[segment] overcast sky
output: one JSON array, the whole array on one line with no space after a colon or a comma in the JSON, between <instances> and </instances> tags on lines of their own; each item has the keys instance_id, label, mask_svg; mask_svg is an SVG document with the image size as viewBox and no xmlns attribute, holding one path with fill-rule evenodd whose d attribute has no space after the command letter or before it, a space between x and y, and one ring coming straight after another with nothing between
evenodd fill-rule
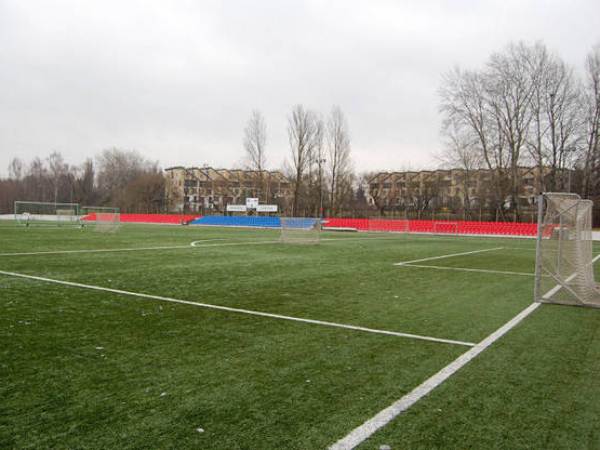
<instances>
[{"instance_id":1,"label":"overcast sky","mask_svg":"<svg viewBox=\"0 0 600 450\"><path fill-rule=\"evenodd\" d=\"M224 1L0 0L0 174L5 175L10 158L17 156L26 160L58 150L74 165L105 148L113 146L139 150L163 166L208 164L227 168L243 160L242 131L252 109L263 111L268 127L267 157L271 168L279 167L289 152L286 129L287 115L297 102L327 115L332 105L339 105L348 117L354 162L357 170L419 168L435 166L433 155L441 150L437 92L442 74L456 65L467 68L480 67L492 51L501 50L509 41L542 42L580 70L588 50L600 40L600 0L500 0L294 1L272 0Z\"/></svg>"}]
</instances>

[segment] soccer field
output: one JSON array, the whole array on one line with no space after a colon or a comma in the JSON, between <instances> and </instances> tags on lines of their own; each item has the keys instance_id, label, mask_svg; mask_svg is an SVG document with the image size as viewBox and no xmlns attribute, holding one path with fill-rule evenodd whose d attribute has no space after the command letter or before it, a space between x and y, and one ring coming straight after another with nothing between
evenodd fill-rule
<instances>
[{"instance_id":1,"label":"soccer field","mask_svg":"<svg viewBox=\"0 0 600 450\"><path fill-rule=\"evenodd\" d=\"M0 448L324 449L336 444L374 450L387 443L392 449L421 448L600 448L600 310L546 304L532 309L535 240L370 233L322 232L320 245L293 245L278 243L279 231L170 226L123 225L118 233L104 234L86 228L20 227L8 222L0 225ZM415 388L458 361L460 366L432 390ZM399 409L408 402L410 407L387 416L379 413L394 404ZM475 351L469 363L459 356ZM378 422L377 431L370 427L372 417ZM496 332L508 323L505 334Z\"/></svg>"}]
</instances>

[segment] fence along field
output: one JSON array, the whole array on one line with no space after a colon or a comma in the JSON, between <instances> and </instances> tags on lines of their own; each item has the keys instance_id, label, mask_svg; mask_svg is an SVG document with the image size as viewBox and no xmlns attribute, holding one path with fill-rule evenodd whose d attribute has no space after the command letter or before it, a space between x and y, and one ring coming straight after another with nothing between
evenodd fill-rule
<instances>
[{"instance_id":1,"label":"fence along field","mask_svg":"<svg viewBox=\"0 0 600 450\"><path fill-rule=\"evenodd\" d=\"M1 227L0 286L8 295L3 303L4 341L13 343L3 358L8 388L2 395L9 422L0 435L2 446L159 446L176 441L183 447L220 448L345 448L386 444L400 448L435 442L483 445L499 439L506 445L538 442L539 437L556 435L557 423L543 422L535 412L546 407L544 388L560 398L559 407L566 408L573 399L571 387L561 378L547 381L546 373L564 373L574 365L591 379L595 363L576 349L591 339L600 319L595 311L549 305L531 307L535 252L533 240L373 233L320 233L319 245L300 246L281 244L278 230L243 230L216 228L127 225L114 234L94 233L89 229ZM565 432L572 426L592 439L597 432L583 416L595 413L598 393L592 383L575 415L563 417L558 429ZM446 411L433 424L421 405ZM525 352L530 356L519 371L507 363ZM471 417L469 428L445 428L464 415ZM481 406L479 418L470 411L472 401ZM520 395L516 407L504 392ZM535 379L546 379L546 384L530 389ZM455 385L471 386L457 395ZM514 414L497 415L497 406ZM415 414L401 414L411 404ZM44 423L35 420L44 413Z\"/></svg>"}]
</instances>

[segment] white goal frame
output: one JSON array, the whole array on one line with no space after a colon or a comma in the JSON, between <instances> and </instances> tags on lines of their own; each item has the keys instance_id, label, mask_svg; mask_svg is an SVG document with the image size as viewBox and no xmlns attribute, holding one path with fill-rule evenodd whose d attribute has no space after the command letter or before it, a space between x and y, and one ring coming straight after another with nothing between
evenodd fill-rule
<instances>
[{"instance_id":1,"label":"white goal frame","mask_svg":"<svg viewBox=\"0 0 600 450\"><path fill-rule=\"evenodd\" d=\"M538 207L538 229L536 251L536 262L534 296L535 301L539 302L583 306L600 307L600 286L595 281L593 264L598 258L593 258L592 223L593 201L581 199L578 194L562 193L545 193L537 197Z\"/></svg>"},{"instance_id":2,"label":"white goal frame","mask_svg":"<svg viewBox=\"0 0 600 450\"><path fill-rule=\"evenodd\" d=\"M371 217L367 219L367 230L370 232L379 232L396 233L409 234L409 220L405 218L398 218L376 217Z\"/></svg>"},{"instance_id":3,"label":"white goal frame","mask_svg":"<svg viewBox=\"0 0 600 450\"><path fill-rule=\"evenodd\" d=\"M439 235L458 235L458 222L454 221L433 221L432 228L432 233Z\"/></svg>"},{"instance_id":4,"label":"white goal frame","mask_svg":"<svg viewBox=\"0 0 600 450\"><path fill-rule=\"evenodd\" d=\"M120 209L116 207L96 206L83 206L81 209L81 220L82 226L94 226L94 230L100 232L116 232L120 227Z\"/></svg>"},{"instance_id":5,"label":"white goal frame","mask_svg":"<svg viewBox=\"0 0 600 450\"><path fill-rule=\"evenodd\" d=\"M46 202L24 201L14 201L14 217L17 224L27 227L32 226L70 226L81 227L79 203L62 203Z\"/></svg>"},{"instance_id":6,"label":"white goal frame","mask_svg":"<svg viewBox=\"0 0 600 450\"><path fill-rule=\"evenodd\" d=\"M280 238L280 242L294 244L311 244L316 245L320 243L321 225L321 219L317 218L280 217L281 231Z\"/></svg>"}]
</instances>

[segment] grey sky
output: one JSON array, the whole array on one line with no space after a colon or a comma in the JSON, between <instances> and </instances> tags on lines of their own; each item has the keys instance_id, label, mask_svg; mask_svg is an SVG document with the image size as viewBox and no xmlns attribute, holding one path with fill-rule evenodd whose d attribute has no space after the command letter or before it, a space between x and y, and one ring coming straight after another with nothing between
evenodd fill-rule
<instances>
[{"instance_id":1,"label":"grey sky","mask_svg":"<svg viewBox=\"0 0 600 450\"><path fill-rule=\"evenodd\" d=\"M454 66L479 67L493 51L500 50L510 41L542 41L579 70L591 45L600 42L600 4L599 0L397 1L163 1L88 1L0 0L0 174L5 174L9 160L16 155L27 160L59 149L70 163L79 163L102 149L113 146L137 149L163 166L208 164L227 167L242 161L242 132L251 110L257 108L265 114L268 130L267 155L270 167L279 167L288 153L286 117L296 102L327 114L334 103L341 106L349 120L354 161L358 170L433 166L432 154L441 149L437 91L442 74Z\"/></svg>"}]
</instances>

